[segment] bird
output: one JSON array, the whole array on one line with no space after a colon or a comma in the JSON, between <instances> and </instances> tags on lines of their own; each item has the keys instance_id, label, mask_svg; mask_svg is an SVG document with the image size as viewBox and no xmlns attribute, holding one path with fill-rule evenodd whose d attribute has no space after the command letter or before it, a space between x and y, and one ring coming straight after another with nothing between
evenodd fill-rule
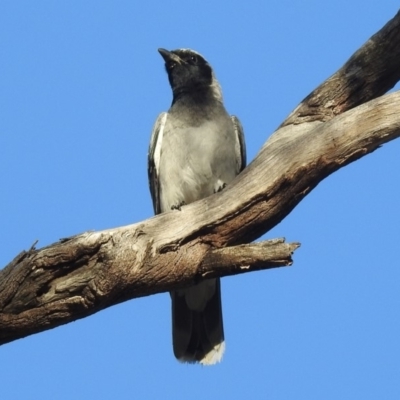
<instances>
[{"instance_id":1,"label":"bird","mask_svg":"<svg viewBox=\"0 0 400 400\"><path fill-rule=\"evenodd\" d=\"M221 88L211 66L202 55L192 49L180 49L169 51L160 47L158 51L164 60L167 74L172 91L172 104L167 112L162 112L156 120L151 135L148 157L148 174L150 190L155 214L181 209L185 205L223 190L246 166L246 149L242 125L236 116L230 116L224 107ZM225 346L222 312L220 278L202 281L190 287L170 292L172 304L172 331L174 356L181 362L212 365L221 361Z\"/></svg>"}]
</instances>

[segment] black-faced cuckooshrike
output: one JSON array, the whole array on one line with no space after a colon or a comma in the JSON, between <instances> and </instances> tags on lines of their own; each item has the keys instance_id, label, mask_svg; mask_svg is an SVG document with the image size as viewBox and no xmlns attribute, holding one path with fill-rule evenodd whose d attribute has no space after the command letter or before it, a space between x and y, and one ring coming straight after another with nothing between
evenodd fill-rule
<instances>
[{"instance_id":1,"label":"black-faced cuckooshrike","mask_svg":"<svg viewBox=\"0 0 400 400\"><path fill-rule=\"evenodd\" d=\"M206 197L221 190L244 169L246 161L246 152L242 126L237 118L228 114L223 104L221 88L209 63L197 52L187 49L170 51L158 49L165 62L165 66L173 93L172 104L168 112L163 112L158 116L152 132L148 160L148 171L151 195L156 214L180 208L184 205ZM176 359L185 362L198 362L204 365L215 364L221 360L225 348L221 302L220 279L209 279L201 282L189 288L171 292L172 304L173 346Z\"/></svg>"}]
</instances>

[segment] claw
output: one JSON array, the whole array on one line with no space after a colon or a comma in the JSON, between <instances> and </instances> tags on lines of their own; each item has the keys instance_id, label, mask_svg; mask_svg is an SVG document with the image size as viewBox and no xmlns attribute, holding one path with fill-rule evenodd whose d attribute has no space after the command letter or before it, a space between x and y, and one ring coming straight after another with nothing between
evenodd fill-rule
<instances>
[{"instance_id":1,"label":"claw","mask_svg":"<svg viewBox=\"0 0 400 400\"><path fill-rule=\"evenodd\" d=\"M214 193L217 193L223 190L227 185L228 184L224 183L223 184L219 186L215 189L214 188Z\"/></svg>"},{"instance_id":2,"label":"claw","mask_svg":"<svg viewBox=\"0 0 400 400\"><path fill-rule=\"evenodd\" d=\"M180 211L182 206L186 205L185 201L181 201L179 204L171 206L171 210L178 210Z\"/></svg>"}]
</instances>

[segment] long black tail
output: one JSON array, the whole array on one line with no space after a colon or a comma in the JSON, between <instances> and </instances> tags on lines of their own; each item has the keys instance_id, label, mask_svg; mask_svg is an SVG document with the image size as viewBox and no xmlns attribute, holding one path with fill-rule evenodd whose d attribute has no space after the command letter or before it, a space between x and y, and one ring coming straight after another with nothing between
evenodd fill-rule
<instances>
[{"instance_id":1,"label":"long black tail","mask_svg":"<svg viewBox=\"0 0 400 400\"><path fill-rule=\"evenodd\" d=\"M224 339L220 284L220 279L212 279L200 283L187 289L171 292L172 306L173 342L174 353L177 359L183 362L198 362L204 365L211 365L221 361L225 346Z\"/></svg>"}]
</instances>

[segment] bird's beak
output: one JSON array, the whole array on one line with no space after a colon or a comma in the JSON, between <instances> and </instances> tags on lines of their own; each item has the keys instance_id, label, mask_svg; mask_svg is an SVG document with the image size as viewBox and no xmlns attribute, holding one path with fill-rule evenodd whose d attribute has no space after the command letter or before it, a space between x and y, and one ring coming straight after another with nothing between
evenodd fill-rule
<instances>
[{"instance_id":1,"label":"bird's beak","mask_svg":"<svg viewBox=\"0 0 400 400\"><path fill-rule=\"evenodd\" d=\"M178 64L182 64L183 60L177 55L165 49L161 48L159 48L158 51L161 55L165 61L166 63L171 62L177 63Z\"/></svg>"}]
</instances>

